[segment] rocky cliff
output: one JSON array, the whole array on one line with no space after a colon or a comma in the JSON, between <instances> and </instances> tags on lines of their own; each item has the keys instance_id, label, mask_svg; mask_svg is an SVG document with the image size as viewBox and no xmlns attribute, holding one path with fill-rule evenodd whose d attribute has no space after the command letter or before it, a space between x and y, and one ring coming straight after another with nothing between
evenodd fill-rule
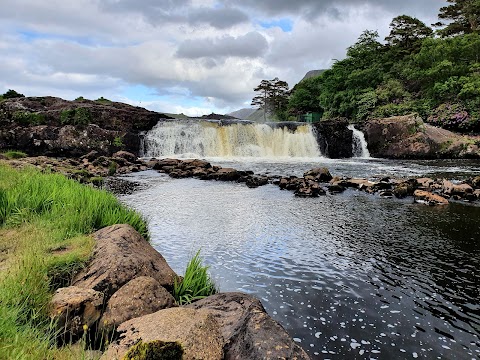
<instances>
[{"instance_id":1,"label":"rocky cliff","mask_svg":"<svg viewBox=\"0 0 480 360\"><path fill-rule=\"evenodd\" d=\"M480 158L480 136L467 136L454 133L447 130L435 127L424 123L420 117L416 115L403 116L371 120L366 123L363 128L368 144L368 149L373 157L401 159L424 159L447 158Z\"/></svg>"},{"instance_id":2,"label":"rocky cliff","mask_svg":"<svg viewBox=\"0 0 480 360\"><path fill-rule=\"evenodd\" d=\"M170 117L145 109L103 99L95 101L80 99L69 101L54 97L24 97L4 100L0 104L0 149L14 149L24 151L31 155L66 156L79 156L95 150L102 154L109 155L118 150L127 150L138 155L140 148L140 139L139 134L152 128L158 121Z\"/></svg>"},{"instance_id":3,"label":"rocky cliff","mask_svg":"<svg viewBox=\"0 0 480 360\"><path fill-rule=\"evenodd\" d=\"M349 125L347 119L337 119L333 120L326 120L312 124L317 134L317 139L321 153L330 158L347 158L352 157L352 140L353 132L346 127Z\"/></svg>"}]
</instances>

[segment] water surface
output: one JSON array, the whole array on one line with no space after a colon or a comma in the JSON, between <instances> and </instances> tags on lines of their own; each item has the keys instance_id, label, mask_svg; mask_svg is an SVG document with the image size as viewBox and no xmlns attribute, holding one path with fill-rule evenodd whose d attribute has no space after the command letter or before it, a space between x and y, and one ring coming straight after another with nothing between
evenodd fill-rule
<instances>
[{"instance_id":1,"label":"water surface","mask_svg":"<svg viewBox=\"0 0 480 360\"><path fill-rule=\"evenodd\" d=\"M132 175L128 177L148 184L147 189L120 198L147 216L154 246L161 252L175 271L182 274L190 257L199 249L222 291L242 291L260 298L269 314L283 325L291 335L315 359L403 359L414 358L471 359L480 357L480 241L480 208L457 203L444 207L431 207L415 204L410 200L384 199L352 190L343 194L312 199L295 198L291 192L283 191L272 185L250 190L242 184L187 179L175 180L152 171ZM332 173L343 171L351 175L374 176L377 172L408 175L437 174L443 173L464 176L480 173L478 164L468 163L399 162L358 160L328 162ZM311 164L269 163L243 164L249 168L255 167L266 172L303 173ZM239 168L242 161L225 162Z\"/></svg>"}]
</instances>

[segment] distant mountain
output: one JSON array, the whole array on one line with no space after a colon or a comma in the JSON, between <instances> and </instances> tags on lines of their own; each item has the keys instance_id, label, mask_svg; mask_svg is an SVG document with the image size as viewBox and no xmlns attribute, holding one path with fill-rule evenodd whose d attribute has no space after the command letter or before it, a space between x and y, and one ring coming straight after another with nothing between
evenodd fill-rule
<instances>
[{"instance_id":1,"label":"distant mountain","mask_svg":"<svg viewBox=\"0 0 480 360\"><path fill-rule=\"evenodd\" d=\"M252 114L256 112L256 109L252 108L242 108L242 109L232 112L226 115L232 116L239 119L247 120Z\"/></svg>"},{"instance_id":2,"label":"distant mountain","mask_svg":"<svg viewBox=\"0 0 480 360\"><path fill-rule=\"evenodd\" d=\"M305 80L309 78L318 76L324 72L325 70L326 69L322 69L318 70L312 70L308 71L301 81Z\"/></svg>"}]
</instances>

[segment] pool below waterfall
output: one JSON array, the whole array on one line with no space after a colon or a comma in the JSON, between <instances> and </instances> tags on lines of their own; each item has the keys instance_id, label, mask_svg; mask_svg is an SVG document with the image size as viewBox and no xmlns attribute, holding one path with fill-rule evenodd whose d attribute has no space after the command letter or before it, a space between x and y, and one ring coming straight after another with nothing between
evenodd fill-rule
<instances>
[{"instance_id":1,"label":"pool below waterfall","mask_svg":"<svg viewBox=\"0 0 480 360\"><path fill-rule=\"evenodd\" d=\"M443 207L430 207L413 203L411 199L388 199L352 190L340 194L308 199L294 197L292 193L271 185L249 190L244 184L188 179L173 179L152 170L123 177L146 185L142 189L130 195L121 195L120 200L143 213L148 220L153 244L177 273L182 274L188 261L199 249L221 291L242 291L258 297L270 315L284 326L290 334L314 359L407 359L411 358L440 359L474 359L480 356L480 207L457 202ZM480 164L476 162L405 162L377 160L339 160L317 159L310 162L224 161L217 159L211 163L263 173L299 175L315 166L328 166L333 175L363 176L386 175L402 176L441 175L452 179L480 174Z\"/></svg>"}]
</instances>

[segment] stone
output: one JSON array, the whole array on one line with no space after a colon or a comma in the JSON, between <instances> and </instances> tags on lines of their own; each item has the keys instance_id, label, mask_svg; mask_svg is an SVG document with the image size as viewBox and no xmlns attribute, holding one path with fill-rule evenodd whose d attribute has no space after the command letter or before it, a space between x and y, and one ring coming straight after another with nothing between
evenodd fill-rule
<instances>
[{"instance_id":1,"label":"stone","mask_svg":"<svg viewBox=\"0 0 480 360\"><path fill-rule=\"evenodd\" d=\"M423 189L427 189L431 187L434 183L435 182L433 179L429 178L418 178L417 180L416 178L417 186L419 186L423 188Z\"/></svg>"},{"instance_id":2,"label":"stone","mask_svg":"<svg viewBox=\"0 0 480 360\"><path fill-rule=\"evenodd\" d=\"M135 163L137 160L138 159L137 156L130 152L121 150L122 151L118 151L113 154L112 157L116 158L120 158L125 160L131 163Z\"/></svg>"},{"instance_id":3,"label":"stone","mask_svg":"<svg viewBox=\"0 0 480 360\"><path fill-rule=\"evenodd\" d=\"M475 188L480 188L480 176L476 176L478 177L473 178L472 182L472 186Z\"/></svg>"},{"instance_id":4,"label":"stone","mask_svg":"<svg viewBox=\"0 0 480 360\"><path fill-rule=\"evenodd\" d=\"M442 186L443 190L443 193L448 196L455 196L464 197L468 194L473 194L473 188L469 185L464 183L462 184L455 184L450 181L446 180L443 180Z\"/></svg>"},{"instance_id":5,"label":"stone","mask_svg":"<svg viewBox=\"0 0 480 360\"><path fill-rule=\"evenodd\" d=\"M408 196L412 196L413 195L416 188L412 181L406 181L395 185L394 189L393 190L393 194L398 198L404 198ZM414 178L413 182L414 180L416 185L416 181Z\"/></svg>"},{"instance_id":6,"label":"stone","mask_svg":"<svg viewBox=\"0 0 480 360\"><path fill-rule=\"evenodd\" d=\"M286 188L287 186L289 182L290 181L286 178L281 178L279 181L278 185L281 190L287 189Z\"/></svg>"},{"instance_id":7,"label":"stone","mask_svg":"<svg viewBox=\"0 0 480 360\"><path fill-rule=\"evenodd\" d=\"M320 195L325 195L326 191L321 188L317 182L313 181L303 181L298 187L295 191L295 196L300 197L317 197Z\"/></svg>"},{"instance_id":8,"label":"stone","mask_svg":"<svg viewBox=\"0 0 480 360\"><path fill-rule=\"evenodd\" d=\"M197 310L192 308L178 307L176 308L165 309L154 313L130 320L120 325L117 330L120 334L120 338L109 346L101 359L104 360L123 359L126 353L140 341L144 343L159 341L166 343L171 343L175 342L181 345L184 351L182 359L187 360L200 359L217 360L224 359L223 344L223 338L217 321L211 311L204 309Z\"/></svg>"},{"instance_id":9,"label":"stone","mask_svg":"<svg viewBox=\"0 0 480 360\"><path fill-rule=\"evenodd\" d=\"M181 169L188 169L201 168L205 169L210 168L212 167L210 163L204 160L196 159L188 159L190 160L185 160L181 161L178 165Z\"/></svg>"},{"instance_id":10,"label":"stone","mask_svg":"<svg viewBox=\"0 0 480 360\"><path fill-rule=\"evenodd\" d=\"M415 202L422 203L433 206L438 205L448 205L449 201L443 197L439 195L429 192L421 190L415 190L414 195L414 200Z\"/></svg>"},{"instance_id":11,"label":"stone","mask_svg":"<svg viewBox=\"0 0 480 360\"><path fill-rule=\"evenodd\" d=\"M243 174L243 173L232 168L222 168L217 171L216 171L214 175L217 180L226 181L237 181Z\"/></svg>"},{"instance_id":12,"label":"stone","mask_svg":"<svg viewBox=\"0 0 480 360\"><path fill-rule=\"evenodd\" d=\"M165 167L176 167L180 162L180 160L167 158L168 159L165 159L155 160L155 163L153 165L153 169L155 170L159 170L164 168Z\"/></svg>"},{"instance_id":13,"label":"stone","mask_svg":"<svg viewBox=\"0 0 480 360\"><path fill-rule=\"evenodd\" d=\"M130 281L113 294L108 302L104 313L99 323L100 328L111 331L122 323L128 320L145 315L153 313L162 309L169 308L175 306L175 300L172 295L153 278L144 276L140 276Z\"/></svg>"},{"instance_id":14,"label":"stone","mask_svg":"<svg viewBox=\"0 0 480 360\"><path fill-rule=\"evenodd\" d=\"M328 182L333 179L333 178L329 171L326 167L321 167L323 168L318 168L312 169L304 173L304 177L312 176L314 179L320 182Z\"/></svg>"},{"instance_id":15,"label":"stone","mask_svg":"<svg viewBox=\"0 0 480 360\"><path fill-rule=\"evenodd\" d=\"M329 192L333 194L341 193L345 191L346 190L345 187L344 187L339 184L335 184L335 183L327 186Z\"/></svg>"},{"instance_id":16,"label":"stone","mask_svg":"<svg viewBox=\"0 0 480 360\"><path fill-rule=\"evenodd\" d=\"M255 188L269 184L268 183L268 177L262 176L248 176L245 182L248 188Z\"/></svg>"},{"instance_id":17,"label":"stone","mask_svg":"<svg viewBox=\"0 0 480 360\"><path fill-rule=\"evenodd\" d=\"M186 308L208 311L213 314L218 324L223 341L223 347L225 354L225 359L247 359L251 360L270 359L310 359L304 350L295 343L282 326L270 317L266 312L260 301L252 296L241 293L220 293L195 302Z\"/></svg>"},{"instance_id":18,"label":"stone","mask_svg":"<svg viewBox=\"0 0 480 360\"><path fill-rule=\"evenodd\" d=\"M134 228L126 224L118 224L101 229L93 234L96 242L92 259L86 268L76 275L73 281L73 285L83 288L96 290L104 293L108 298L124 285L138 276L149 276L158 281L161 286L171 289L177 276L167 263L161 254L154 249Z\"/></svg>"},{"instance_id":19,"label":"stone","mask_svg":"<svg viewBox=\"0 0 480 360\"><path fill-rule=\"evenodd\" d=\"M79 159L83 160L87 160L87 162L92 162L99 156L100 156L99 152L95 150L93 150L84 155Z\"/></svg>"},{"instance_id":20,"label":"stone","mask_svg":"<svg viewBox=\"0 0 480 360\"><path fill-rule=\"evenodd\" d=\"M93 327L100 318L102 313L104 298L104 294L98 291L91 289L86 289L73 286L61 288L55 292L51 301L51 307L50 316L55 323L59 334L60 339L64 342L68 342L73 341L81 337L88 329Z\"/></svg>"}]
</instances>

